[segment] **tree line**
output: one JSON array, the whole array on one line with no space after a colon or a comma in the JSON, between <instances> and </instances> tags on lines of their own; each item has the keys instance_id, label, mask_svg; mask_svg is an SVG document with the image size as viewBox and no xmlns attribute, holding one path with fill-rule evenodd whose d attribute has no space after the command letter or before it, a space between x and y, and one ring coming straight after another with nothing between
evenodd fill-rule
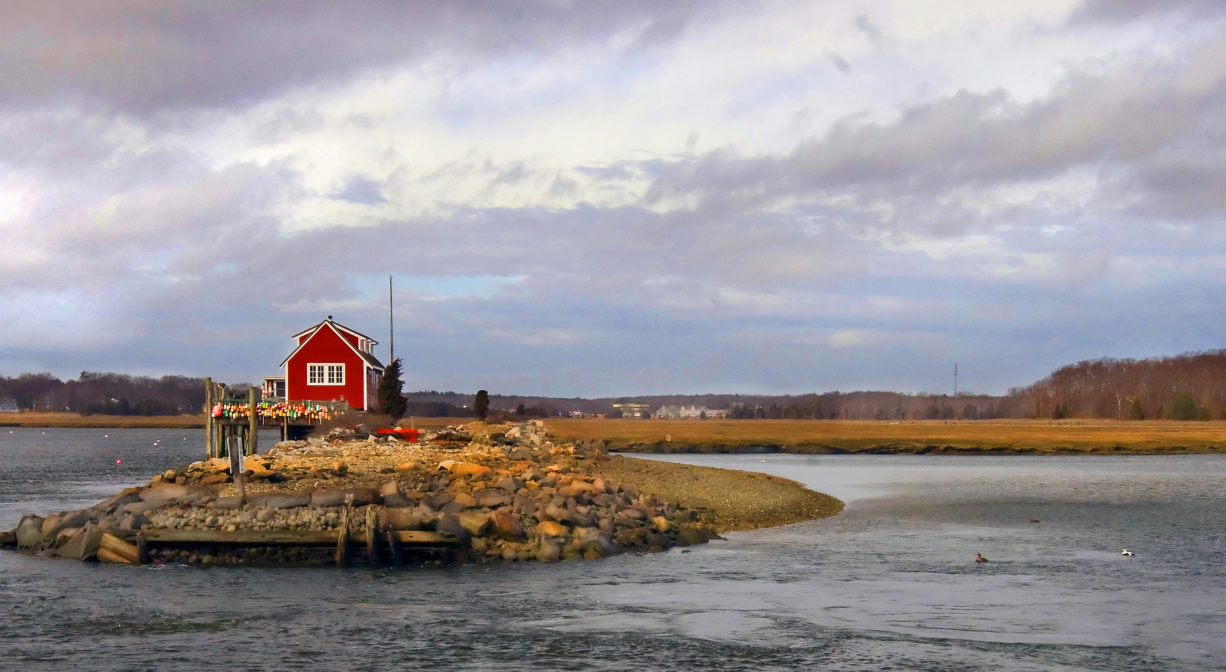
<instances>
[{"instance_id":1,"label":"tree line","mask_svg":"<svg viewBox=\"0 0 1226 672\"><path fill-rule=\"evenodd\" d=\"M14 377L0 377L0 398L12 398L19 410L47 412L76 412L83 415L98 414L123 415L174 415L200 412L204 402L204 379L171 375L158 378L83 371L76 380L62 380L47 373L24 374Z\"/></svg>"}]
</instances>

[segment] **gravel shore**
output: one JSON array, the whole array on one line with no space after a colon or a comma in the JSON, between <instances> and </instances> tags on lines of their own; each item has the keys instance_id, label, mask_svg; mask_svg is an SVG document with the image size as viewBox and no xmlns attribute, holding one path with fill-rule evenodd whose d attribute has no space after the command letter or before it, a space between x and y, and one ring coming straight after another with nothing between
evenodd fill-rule
<instances>
[{"instance_id":1,"label":"gravel shore","mask_svg":"<svg viewBox=\"0 0 1226 672\"><path fill-rule=\"evenodd\" d=\"M710 521L719 532L777 526L836 515L844 509L843 502L831 496L810 490L797 482L765 474L649 460L614 455L596 462L595 472L610 481L678 503L685 507L706 509L710 514Z\"/></svg>"}]
</instances>

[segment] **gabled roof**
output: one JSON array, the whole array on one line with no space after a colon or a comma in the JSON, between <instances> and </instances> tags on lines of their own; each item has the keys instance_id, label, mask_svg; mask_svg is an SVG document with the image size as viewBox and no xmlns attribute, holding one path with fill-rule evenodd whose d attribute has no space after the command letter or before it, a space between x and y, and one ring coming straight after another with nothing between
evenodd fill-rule
<instances>
[{"instance_id":1,"label":"gabled roof","mask_svg":"<svg viewBox=\"0 0 1226 672\"><path fill-rule=\"evenodd\" d=\"M367 336L332 321L330 316L317 324L292 336L296 340L310 332L311 336L302 341L278 366L284 367L288 360L294 357L315 335L326 327L332 329L351 351L358 356L370 367L382 374L385 370L383 365L371 354L363 352L355 347L338 332L344 331L362 338L369 340L373 343L378 343Z\"/></svg>"},{"instance_id":2,"label":"gabled roof","mask_svg":"<svg viewBox=\"0 0 1226 672\"><path fill-rule=\"evenodd\" d=\"M340 324L332 320L330 315L320 322L291 336L295 340L309 333L316 331L325 324L329 324L336 329L358 337L364 339L368 340L377 345L378 341L357 331Z\"/></svg>"}]
</instances>

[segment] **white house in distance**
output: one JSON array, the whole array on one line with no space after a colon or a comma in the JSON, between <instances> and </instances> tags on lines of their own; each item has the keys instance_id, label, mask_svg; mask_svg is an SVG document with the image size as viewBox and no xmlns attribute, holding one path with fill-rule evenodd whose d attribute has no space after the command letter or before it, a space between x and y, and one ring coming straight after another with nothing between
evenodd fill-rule
<instances>
[{"instance_id":1,"label":"white house in distance","mask_svg":"<svg viewBox=\"0 0 1226 672\"><path fill-rule=\"evenodd\" d=\"M692 405L688 406L667 405L659 408L654 415L657 419L726 419L730 411L726 409L710 409L705 406Z\"/></svg>"}]
</instances>

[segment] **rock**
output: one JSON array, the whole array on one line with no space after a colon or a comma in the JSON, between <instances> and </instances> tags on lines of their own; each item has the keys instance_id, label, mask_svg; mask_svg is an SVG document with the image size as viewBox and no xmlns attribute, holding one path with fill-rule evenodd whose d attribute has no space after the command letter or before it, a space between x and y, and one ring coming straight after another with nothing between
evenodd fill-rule
<instances>
[{"instance_id":1,"label":"rock","mask_svg":"<svg viewBox=\"0 0 1226 672\"><path fill-rule=\"evenodd\" d=\"M344 506L346 491L333 489L321 489L313 491L310 495L310 506L317 507L329 507Z\"/></svg>"},{"instance_id":2,"label":"rock","mask_svg":"<svg viewBox=\"0 0 1226 672\"><path fill-rule=\"evenodd\" d=\"M261 497L251 498L251 506L262 505L270 509L283 509L307 506L311 504L311 496L304 494L269 494ZM264 501L256 503L260 498Z\"/></svg>"},{"instance_id":3,"label":"rock","mask_svg":"<svg viewBox=\"0 0 1226 672\"><path fill-rule=\"evenodd\" d=\"M456 516L462 526L468 534L475 537L483 535L488 528L490 522L488 513L482 511L472 510L459 512Z\"/></svg>"},{"instance_id":4,"label":"rock","mask_svg":"<svg viewBox=\"0 0 1226 672\"><path fill-rule=\"evenodd\" d=\"M718 534L714 530L705 527L690 525L684 525L679 528L679 545L686 546L704 543L713 538L718 538Z\"/></svg>"},{"instance_id":5,"label":"rock","mask_svg":"<svg viewBox=\"0 0 1226 672\"><path fill-rule=\"evenodd\" d=\"M65 527L61 523L63 516L58 514L52 514L43 519L41 525L41 535L44 540L51 540L56 532L62 527Z\"/></svg>"},{"instance_id":6,"label":"rock","mask_svg":"<svg viewBox=\"0 0 1226 672\"><path fill-rule=\"evenodd\" d=\"M453 502L460 505L464 508L472 508L477 506L477 502L475 498L467 493L463 492L457 492L453 498Z\"/></svg>"},{"instance_id":7,"label":"rock","mask_svg":"<svg viewBox=\"0 0 1226 672\"><path fill-rule=\"evenodd\" d=\"M165 503L138 501L127 504L120 509L121 513L142 514L160 507Z\"/></svg>"},{"instance_id":8,"label":"rock","mask_svg":"<svg viewBox=\"0 0 1226 672\"><path fill-rule=\"evenodd\" d=\"M257 522L267 522L273 519L275 513L275 509L270 507L262 508L256 513L255 518Z\"/></svg>"},{"instance_id":9,"label":"rock","mask_svg":"<svg viewBox=\"0 0 1226 672\"><path fill-rule=\"evenodd\" d=\"M453 514L444 514L438 518L434 528L441 532L446 532L452 534L459 540L462 545L468 544L470 537L457 516Z\"/></svg>"},{"instance_id":10,"label":"rock","mask_svg":"<svg viewBox=\"0 0 1226 672\"><path fill-rule=\"evenodd\" d=\"M507 476L497 482L495 487L499 488L509 493L513 493L517 492L524 487L523 481L511 476Z\"/></svg>"},{"instance_id":11,"label":"rock","mask_svg":"<svg viewBox=\"0 0 1226 672\"><path fill-rule=\"evenodd\" d=\"M201 478L199 482L204 485L215 485L227 482L231 480L229 473L213 473Z\"/></svg>"},{"instance_id":12,"label":"rock","mask_svg":"<svg viewBox=\"0 0 1226 672\"><path fill-rule=\"evenodd\" d=\"M517 516L506 509L499 509L490 514L489 519L492 530L496 535L504 539L515 541L524 539L526 535L522 524Z\"/></svg>"},{"instance_id":13,"label":"rock","mask_svg":"<svg viewBox=\"0 0 1226 672\"><path fill-rule=\"evenodd\" d=\"M28 515L22 517L15 531L17 545L21 548L33 548L42 543L43 539L42 531L43 517Z\"/></svg>"},{"instance_id":14,"label":"rock","mask_svg":"<svg viewBox=\"0 0 1226 672\"><path fill-rule=\"evenodd\" d=\"M82 529L70 538L54 552L60 557L85 561L95 559L98 550L103 532L96 527L92 525Z\"/></svg>"},{"instance_id":15,"label":"rock","mask_svg":"<svg viewBox=\"0 0 1226 672\"><path fill-rule=\"evenodd\" d=\"M491 468L486 466L468 462L463 462L452 465L449 470L453 475L460 476L477 476L486 474L492 472Z\"/></svg>"},{"instance_id":16,"label":"rock","mask_svg":"<svg viewBox=\"0 0 1226 672\"><path fill-rule=\"evenodd\" d=\"M536 553L536 558L539 562L548 563L555 563L559 561L561 557L561 550L558 545L550 541L543 541Z\"/></svg>"},{"instance_id":17,"label":"rock","mask_svg":"<svg viewBox=\"0 0 1226 672\"><path fill-rule=\"evenodd\" d=\"M189 490L187 486L167 483L161 483L146 488L139 493L139 497L141 501L151 503L158 506L177 500L189 494Z\"/></svg>"},{"instance_id":18,"label":"rock","mask_svg":"<svg viewBox=\"0 0 1226 672\"><path fill-rule=\"evenodd\" d=\"M143 489L139 487L134 487L125 489L119 493L91 507L92 509L113 512L128 504L139 500L139 492Z\"/></svg>"},{"instance_id":19,"label":"rock","mask_svg":"<svg viewBox=\"0 0 1226 672\"><path fill-rule=\"evenodd\" d=\"M492 509L507 505L511 503L511 498L506 493L496 490L482 490L475 497L477 505Z\"/></svg>"},{"instance_id":20,"label":"rock","mask_svg":"<svg viewBox=\"0 0 1226 672\"><path fill-rule=\"evenodd\" d=\"M537 532L543 536L561 537L569 534L569 528L558 522L546 520L541 522L537 525Z\"/></svg>"},{"instance_id":21,"label":"rock","mask_svg":"<svg viewBox=\"0 0 1226 672\"><path fill-rule=\"evenodd\" d=\"M379 490L380 496L385 499L389 496L397 496L401 495L398 483L395 481L390 481L383 483Z\"/></svg>"},{"instance_id":22,"label":"rock","mask_svg":"<svg viewBox=\"0 0 1226 672\"><path fill-rule=\"evenodd\" d=\"M398 493L395 494L383 496L383 506L387 507L402 508L410 508L415 506L416 502Z\"/></svg>"},{"instance_id":23,"label":"rock","mask_svg":"<svg viewBox=\"0 0 1226 672\"><path fill-rule=\"evenodd\" d=\"M672 521L663 516L653 516L651 521L656 529L660 532L667 532L675 527Z\"/></svg>"},{"instance_id":24,"label":"rock","mask_svg":"<svg viewBox=\"0 0 1226 672\"><path fill-rule=\"evenodd\" d=\"M238 496L234 496L230 497L226 497L218 498L207 505L208 507L219 510L235 510L240 508L243 505Z\"/></svg>"},{"instance_id":25,"label":"rock","mask_svg":"<svg viewBox=\"0 0 1226 672\"><path fill-rule=\"evenodd\" d=\"M419 468L419 463L415 461L407 461L402 463L397 464L394 468L397 473L404 473L413 471Z\"/></svg>"},{"instance_id":26,"label":"rock","mask_svg":"<svg viewBox=\"0 0 1226 672\"><path fill-rule=\"evenodd\" d=\"M404 508L382 508L377 513L377 524L379 529L388 530L418 530L423 528L423 516L416 511Z\"/></svg>"}]
</instances>

